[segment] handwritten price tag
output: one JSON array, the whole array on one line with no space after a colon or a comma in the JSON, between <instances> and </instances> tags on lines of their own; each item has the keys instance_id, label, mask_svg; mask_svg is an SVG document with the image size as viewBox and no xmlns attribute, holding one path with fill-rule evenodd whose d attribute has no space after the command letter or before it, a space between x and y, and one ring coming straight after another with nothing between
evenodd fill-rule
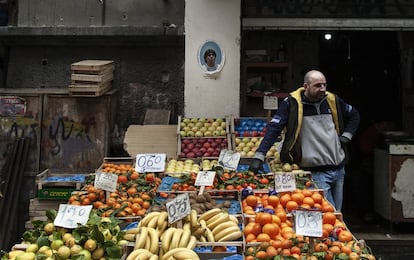
<instances>
[{"instance_id":1,"label":"handwritten price tag","mask_svg":"<svg viewBox=\"0 0 414 260\"><path fill-rule=\"evenodd\" d=\"M167 210L168 214L168 222L171 224L185 217L189 214L191 209L190 206L189 197L188 193L184 193L179 195L175 198L169 202L166 203Z\"/></svg>"},{"instance_id":2,"label":"handwritten price tag","mask_svg":"<svg viewBox=\"0 0 414 260\"><path fill-rule=\"evenodd\" d=\"M214 171L200 171L199 173L198 171L197 177L195 181L195 186L212 186L213 184L216 172Z\"/></svg>"},{"instance_id":3,"label":"handwritten price tag","mask_svg":"<svg viewBox=\"0 0 414 260\"><path fill-rule=\"evenodd\" d=\"M232 170L236 170L240 160L240 153L229 150L224 149L222 150L221 150L218 161L219 161L222 166L226 169Z\"/></svg>"},{"instance_id":4,"label":"handwritten price tag","mask_svg":"<svg viewBox=\"0 0 414 260\"><path fill-rule=\"evenodd\" d=\"M136 159L135 171L143 173L148 172L163 172L165 169L166 154L137 154Z\"/></svg>"},{"instance_id":5,"label":"handwritten price tag","mask_svg":"<svg viewBox=\"0 0 414 260\"><path fill-rule=\"evenodd\" d=\"M295 174L290 172L286 172L282 173L275 173L274 177L275 179L275 188L276 192L278 192L291 191L296 190L296 183Z\"/></svg>"},{"instance_id":6,"label":"handwritten price tag","mask_svg":"<svg viewBox=\"0 0 414 260\"><path fill-rule=\"evenodd\" d=\"M95 178L94 182L94 186L99 189L101 189L112 192L116 191L116 187L118 178L118 175L110 173L101 172L97 172Z\"/></svg>"},{"instance_id":7,"label":"handwritten price tag","mask_svg":"<svg viewBox=\"0 0 414 260\"><path fill-rule=\"evenodd\" d=\"M84 225L88 222L90 212L92 208L92 205L81 206L66 204L60 204L59 207L57 215L54 221L54 225L66 228L75 228L79 225L78 224Z\"/></svg>"},{"instance_id":8,"label":"handwritten price tag","mask_svg":"<svg viewBox=\"0 0 414 260\"><path fill-rule=\"evenodd\" d=\"M323 235L322 228L323 225L322 220L322 215L321 211L315 211L297 210L293 212L294 217L295 229L295 233L300 235L314 237L320 237Z\"/></svg>"}]
</instances>

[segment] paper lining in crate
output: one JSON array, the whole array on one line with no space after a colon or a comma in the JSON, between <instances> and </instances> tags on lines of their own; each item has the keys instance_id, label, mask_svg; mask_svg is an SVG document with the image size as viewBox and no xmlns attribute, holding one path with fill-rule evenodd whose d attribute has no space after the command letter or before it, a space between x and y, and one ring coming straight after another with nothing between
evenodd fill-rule
<instances>
[{"instance_id":1,"label":"paper lining in crate","mask_svg":"<svg viewBox=\"0 0 414 260\"><path fill-rule=\"evenodd\" d=\"M67 171L47 169L39 173L36 177L37 193L37 197L43 199L69 199L72 192L76 190L80 190L84 184L86 179L90 174L88 173L80 173L76 171Z\"/></svg>"},{"instance_id":2,"label":"paper lining in crate","mask_svg":"<svg viewBox=\"0 0 414 260\"><path fill-rule=\"evenodd\" d=\"M114 76L113 72L114 68L114 62L111 60L84 60L71 64L71 85L69 85L69 91L70 95L75 96L99 96L103 94L112 88L112 81Z\"/></svg>"}]
</instances>

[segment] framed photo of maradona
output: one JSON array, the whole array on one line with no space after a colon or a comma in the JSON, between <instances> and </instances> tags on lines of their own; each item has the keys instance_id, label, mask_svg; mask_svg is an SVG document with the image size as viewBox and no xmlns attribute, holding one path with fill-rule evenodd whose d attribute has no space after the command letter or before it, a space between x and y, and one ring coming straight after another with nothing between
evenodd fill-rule
<instances>
[{"instance_id":1,"label":"framed photo of maradona","mask_svg":"<svg viewBox=\"0 0 414 260\"><path fill-rule=\"evenodd\" d=\"M224 51L216 41L208 40L201 45L198 51L198 62L201 68L205 74L210 75L215 75L221 71L224 65L225 59Z\"/></svg>"}]
</instances>

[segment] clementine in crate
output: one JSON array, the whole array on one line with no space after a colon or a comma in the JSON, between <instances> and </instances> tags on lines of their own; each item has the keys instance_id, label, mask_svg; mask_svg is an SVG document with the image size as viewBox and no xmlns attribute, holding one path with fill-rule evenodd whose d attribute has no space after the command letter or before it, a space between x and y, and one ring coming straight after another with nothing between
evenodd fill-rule
<instances>
[{"instance_id":1,"label":"clementine in crate","mask_svg":"<svg viewBox=\"0 0 414 260\"><path fill-rule=\"evenodd\" d=\"M250 234L254 234L256 236L262 232L262 227L259 223L253 222L249 222L244 228L244 234L246 235Z\"/></svg>"},{"instance_id":2,"label":"clementine in crate","mask_svg":"<svg viewBox=\"0 0 414 260\"><path fill-rule=\"evenodd\" d=\"M253 208L256 207L258 201L258 197L257 199L256 195L248 195L245 199L247 205L253 207Z\"/></svg>"},{"instance_id":3,"label":"clementine in crate","mask_svg":"<svg viewBox=\"0 0 414 260\"><path fill-rule=\"evenodd\" d=\"M291 200L287 202L285 208L286 206L286 210L289 212L291 212L299 207L299 204L295 201Z\"/></svg>"},{"instance_id":4,"label":"clementine in crate","mask_svg":"<svg viewBox=\"0 0 414 260\"><path fill-rule=\"evenodd\" d=\"M273 257L277 255L278 255L278 251L275 247L271 246L268 246L266 249L267 256L269 257Z\"/></svg>"},{"instance_id":5,"label":"clementine in crate","mask_svg":"<svg viewBox=\"0 0 414 260\"><path fill-rule=\"evenodd\" d=\"M338 240L342 242L348 242L353 240L353 237L351 232L347 230L342 230L338 235Z\"/></svg>"},{"instance_id":6,"label":"clementine in crate","mask_svg":"<svg viewBox=\"0 0 414 260\"><path fill-rule=\"evenodd\" d=\"M311 209L314 205L314 199L313 201L312 197L308 197L310 196L306 197L303 199L303 200L302 204L308 205Z\"/></svg>"},{"instance_id":7,"label":"clementine in crate","mask_svg":"<svg viewBox=\"0 0 414 260\"><path fill-rule=\"evenodd\" d=\"M333 226L336 222L337 218L336 215L332 212L325 212L324 214L323 212L323 216L322 218L323 224L331 224Z\"/></svg>"},{"instance_id":8,"label":"clementine in crate","mask_svg":"<svg viewBox=\"0 0 414 260\"><path fill-rule=\"evenodd\" d=\"M257 259L266 259L267 257L267 253L265 251L261 250L255 253L257 254L255 255Z\"/></svg>"},{"instance_id":9,"label":"clementine in crate","mask_svg":"<svg viewBox=\"0 0 414 260\"><path fill-rule=\"evenodd\" d=\"M298 205L302 204L302 202L305 197L302 192L298 191L296 191L292 193L291 196L291 200L295 201Z\"/></svg>"},{"instance_id":10,"label":"clementine in crate","mask_svg":"<svg viewBox=\"0 0 414 260\"><path fill-rule=\"evenodd\" d=\"M321 205L321 208L322 212L334 212L335 210L335 208L326 200L324 200Z\"/></svg>"},{"instance_id":11,"label":"clementine in crate","mask_svg":"<svg viewBox=\"0 0 414 260\"><path fill-rule=\"evenodd\" d=\"M285 193L281 195L279 199L280 203L283 207L286 207L287 202L290 201L291 201L291 197L290 193Z\"/></svg>"},{"instance_id":12,"label":"clementine in crate","mask_svg":"<svg viewBox=\"0 0 414 260\"><path fill-rule=\"evenodd\" d=\"M271 237L268 234L264 233L260 233L256 238L257 242L267 242L271 241Z\"/></svg>"},{"instance_id":13,"label":"clementine in crate","mask_svg":"<svg viewBox=\"0 0 414 260\"><path fill-rule=\"evenodd\" d=\"M273 219L271 214L267 212L258 212L256 215L256 217L255 222L258 223L263 226L268 223L272 223Z\"/></svg>"},{"instance_id":14,"label":"clementine in crate","mask_svg":"<svg viewBox=\"0 0 414 260\"><path fill-rule=\"evenodd\" d=\"M274 208L276 208L279 204L279 197L275 195L270 195L267 200L268 204L269 205L273 207Z\"/></svg>"},{"instance_id":15,"label":"clementine in crate","mask_svg":"<svg viewBox=\"0 0 414 260\"><path fill-rule=\"evenodd\" d=\"M272 238L279 234L279 226L277 224L273 223L266 223L262 228L262 232L267 234Z\"/></svg>"}]
</instances>

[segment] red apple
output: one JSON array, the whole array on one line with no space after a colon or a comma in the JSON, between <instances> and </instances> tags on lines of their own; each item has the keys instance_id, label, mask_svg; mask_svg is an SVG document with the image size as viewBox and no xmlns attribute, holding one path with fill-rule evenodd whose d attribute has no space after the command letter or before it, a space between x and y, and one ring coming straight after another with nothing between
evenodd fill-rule
<instances>
[{"instance_id":1,"label":"red apple","mask_svg":"<svg viewBox=\"0 0 414 260\"><path fill-rule=\"evenodd\" d=\"M187 147L190 151L191 150L195 147L195 144L193 143L189 143L188 145L187 143Z\"/></svg>"},{"instance_id":2,"label":"red apple","mask_svg":"<svg viewBox=\"0 0 414 260\"><path fill-rule=\"evenodd\" d=\"M207 149L208 148L212 145L208 142L205 142L203 145L203 147Z\"/></svg>"},{"instance_id":3,"label":"red apple","mask_svg":"<svg viewBox=\"0 0 414 260\"><path fill-rule=\"evenodd\" d=\"M195 156L194 152L188 152L186 155L187 158L194 158Z\"/></svg>"},{"instance_id":4,"label":"red apple","mask_svg":"<svg viewBox=\"0 0 414 260\"><path fill-rule=\"evenodd\" d=\"M203 155L203 157L210 157L211 155L211 153L207 152L206 151Z\"/></svg>"},{"instance_id":5,"label":"red apple","mask_svg":"<svg viewBox=\"0 0 414 260\"><path fill-rule=\"evenodd\" d=\"M218 157L220 153L220 151L214 151L212 154L213 157Z\"/></svg>"}]
</instances>

